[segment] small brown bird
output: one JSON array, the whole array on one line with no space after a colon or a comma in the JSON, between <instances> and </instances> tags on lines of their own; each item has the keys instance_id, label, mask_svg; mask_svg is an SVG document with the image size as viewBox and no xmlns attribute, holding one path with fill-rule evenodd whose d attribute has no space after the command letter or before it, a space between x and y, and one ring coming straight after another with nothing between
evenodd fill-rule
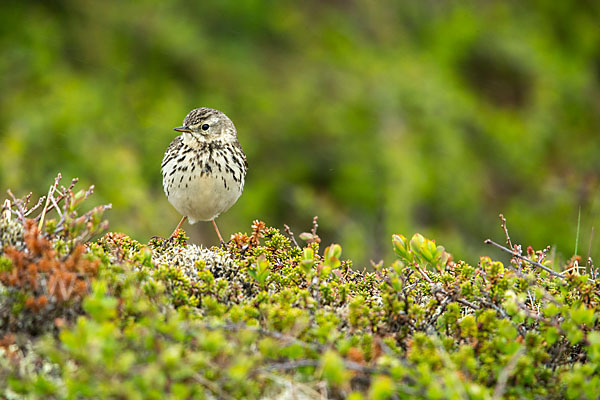
<instances>
[{"instance_id":1,"label":"small brown bird","mask_svg":"<svg viewBox=\"0 0 600 400\"><path fill-rule=\"evenodd\" d=\"M163 187L168 200L183 217L175 229L175 233L187 218L191 224L201 221L211 221L222 244L223 240L214 220L222 213L226 211L235 203L242 193L248 166L246 157L237 138L236 128L230 119L222 112L209 108L198 108L189 112L183 121L183 126L173 129L183 133L174 139L165 152L162 163Z\"/></svg>"}]
</instances>

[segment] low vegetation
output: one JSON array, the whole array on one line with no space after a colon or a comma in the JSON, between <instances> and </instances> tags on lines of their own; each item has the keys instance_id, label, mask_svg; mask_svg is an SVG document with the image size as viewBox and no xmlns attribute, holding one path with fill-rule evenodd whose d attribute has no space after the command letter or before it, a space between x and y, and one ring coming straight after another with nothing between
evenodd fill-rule
<instances>
[{"instance_id":1,"label":"low vegetation","mask_svg":"<svg viewBox=\"0 0 600 400\"><path fill-rule=\"evenodd\" d=\"M121 233L110 232L94 242L89 240L107 227L102 214L109 206L99 206L79 216L77 209L92 190L73 192L75 183L60 190L58 177L47 196L28 209L29 199L11 196L3 205L0 224L0 396L4 398L110 398L145 399L230 398L473 399L515 398L596 398L600 380L600 324L598 317L600 288L592 262L581 268L577 257L567 265L554 265L545 250L520 252L520 246L509 243L513 257L507 264L483 256L475 266L454 259L444 248L416 233L411 239L395 234L390 243L398 257L390 262L364 268L342 258L342 246L320 244L316 217L311 231L295 236L286 225L285 233L256 220L249 233L237 233L222 247L205 248L187 242L183 231L170 238L153 238L145 245Z\"/></svg>"}]
</instances>

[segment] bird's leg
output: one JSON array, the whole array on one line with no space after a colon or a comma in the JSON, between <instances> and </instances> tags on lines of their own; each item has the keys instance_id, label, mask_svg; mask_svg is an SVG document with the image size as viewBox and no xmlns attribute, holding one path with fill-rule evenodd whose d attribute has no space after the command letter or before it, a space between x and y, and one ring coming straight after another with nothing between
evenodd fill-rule
<instances>
[{"instance_id":1,"label":"bird's leg","mask_svg":"<svg viewBox=\"0 0 600 400\"><path fill-rule=\"evenodd\" d=\"M213 218L211 221L216 232L220 241L220 244L223 245L225 243L223 239L215 222Z\"/></svg>"},{"instance_id":2,"label":"bird's leg","mask_svg":"<svg viewBox=\"0 0 600 400\"><path fill-rule=\"evenodd\" d=\"M180 229L181 225L184 223L187 218L186 216L183 216L181 220L175 229L171 237L174 237L179 229Z\"/></svg>"}]
</instances>

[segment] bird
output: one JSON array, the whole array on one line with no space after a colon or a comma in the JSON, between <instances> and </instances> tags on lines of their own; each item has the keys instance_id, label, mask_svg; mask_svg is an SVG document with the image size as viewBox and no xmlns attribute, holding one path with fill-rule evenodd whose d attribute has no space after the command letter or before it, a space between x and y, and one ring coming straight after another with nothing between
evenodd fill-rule
<instances>
[{"instance_id":1,"label":"bird","mask_svg":"<svg viewBox=\"0 0 600 400\"><path fill-rule=\"evenodd\" d=\"M191 225L201 221L211 221L221 244L225 243L214 220L229 208L238 200L242 193L248 168L247 158L237 138L237 131L232 121L222 112L212 108L202 107L191 110L183 120L183 125L173 129L181 134L172 140L164 155L161 166L164 191L169 202L183 216L173 233L173 237L187 218Z\"/></svg>"}]
</instances>

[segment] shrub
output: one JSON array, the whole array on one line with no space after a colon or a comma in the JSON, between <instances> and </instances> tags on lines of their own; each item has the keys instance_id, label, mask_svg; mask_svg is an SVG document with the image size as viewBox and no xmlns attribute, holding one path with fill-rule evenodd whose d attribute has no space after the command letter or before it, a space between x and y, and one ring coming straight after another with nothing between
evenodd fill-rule
<instances>
[{"instance_id":1,"label":"shrub","mask_svg":"<svg viewBox=\"0 0 600 400\"><path fill-rule=\"evenodd\" d=\"M322 250L315 223L312 231L299 235L302 246L286 227L287 235L256 220L250 234L236 233L226 245L209 249L187 243L184 231L169 239L153 238L146 246L121 233L108 233L96 242L63 244L69 241L58 231L39 230L26 220L21 249L8 245L3 252L2 304L17 304L16 297L24 301L22 309L33 314L41 296L46 295L62 311L38 313L38 325L55 327L36 330L23 323L26 314L16 316L3 307L4 333L0 371L4 397L171 398L284 398L293 394L301 398L514 398L596 398L600 368L599 289L593 264L585 269L553 266L545 251L528 250L524 256L511 244L512 261L506 264L482 256L477 266L455 260L444 248L418 234L409 239L395 234L391 242L398 259L388 265L374 265L369 271L353 269L351 261L342 259L342 247L334 243ZM47 286L53 273L76 280L83 273L86 284L67 298ZM54 269L40 271L48 259ZM88 236L87 228L79 229L78 237Z\"/></svg>"}]
</instances>

